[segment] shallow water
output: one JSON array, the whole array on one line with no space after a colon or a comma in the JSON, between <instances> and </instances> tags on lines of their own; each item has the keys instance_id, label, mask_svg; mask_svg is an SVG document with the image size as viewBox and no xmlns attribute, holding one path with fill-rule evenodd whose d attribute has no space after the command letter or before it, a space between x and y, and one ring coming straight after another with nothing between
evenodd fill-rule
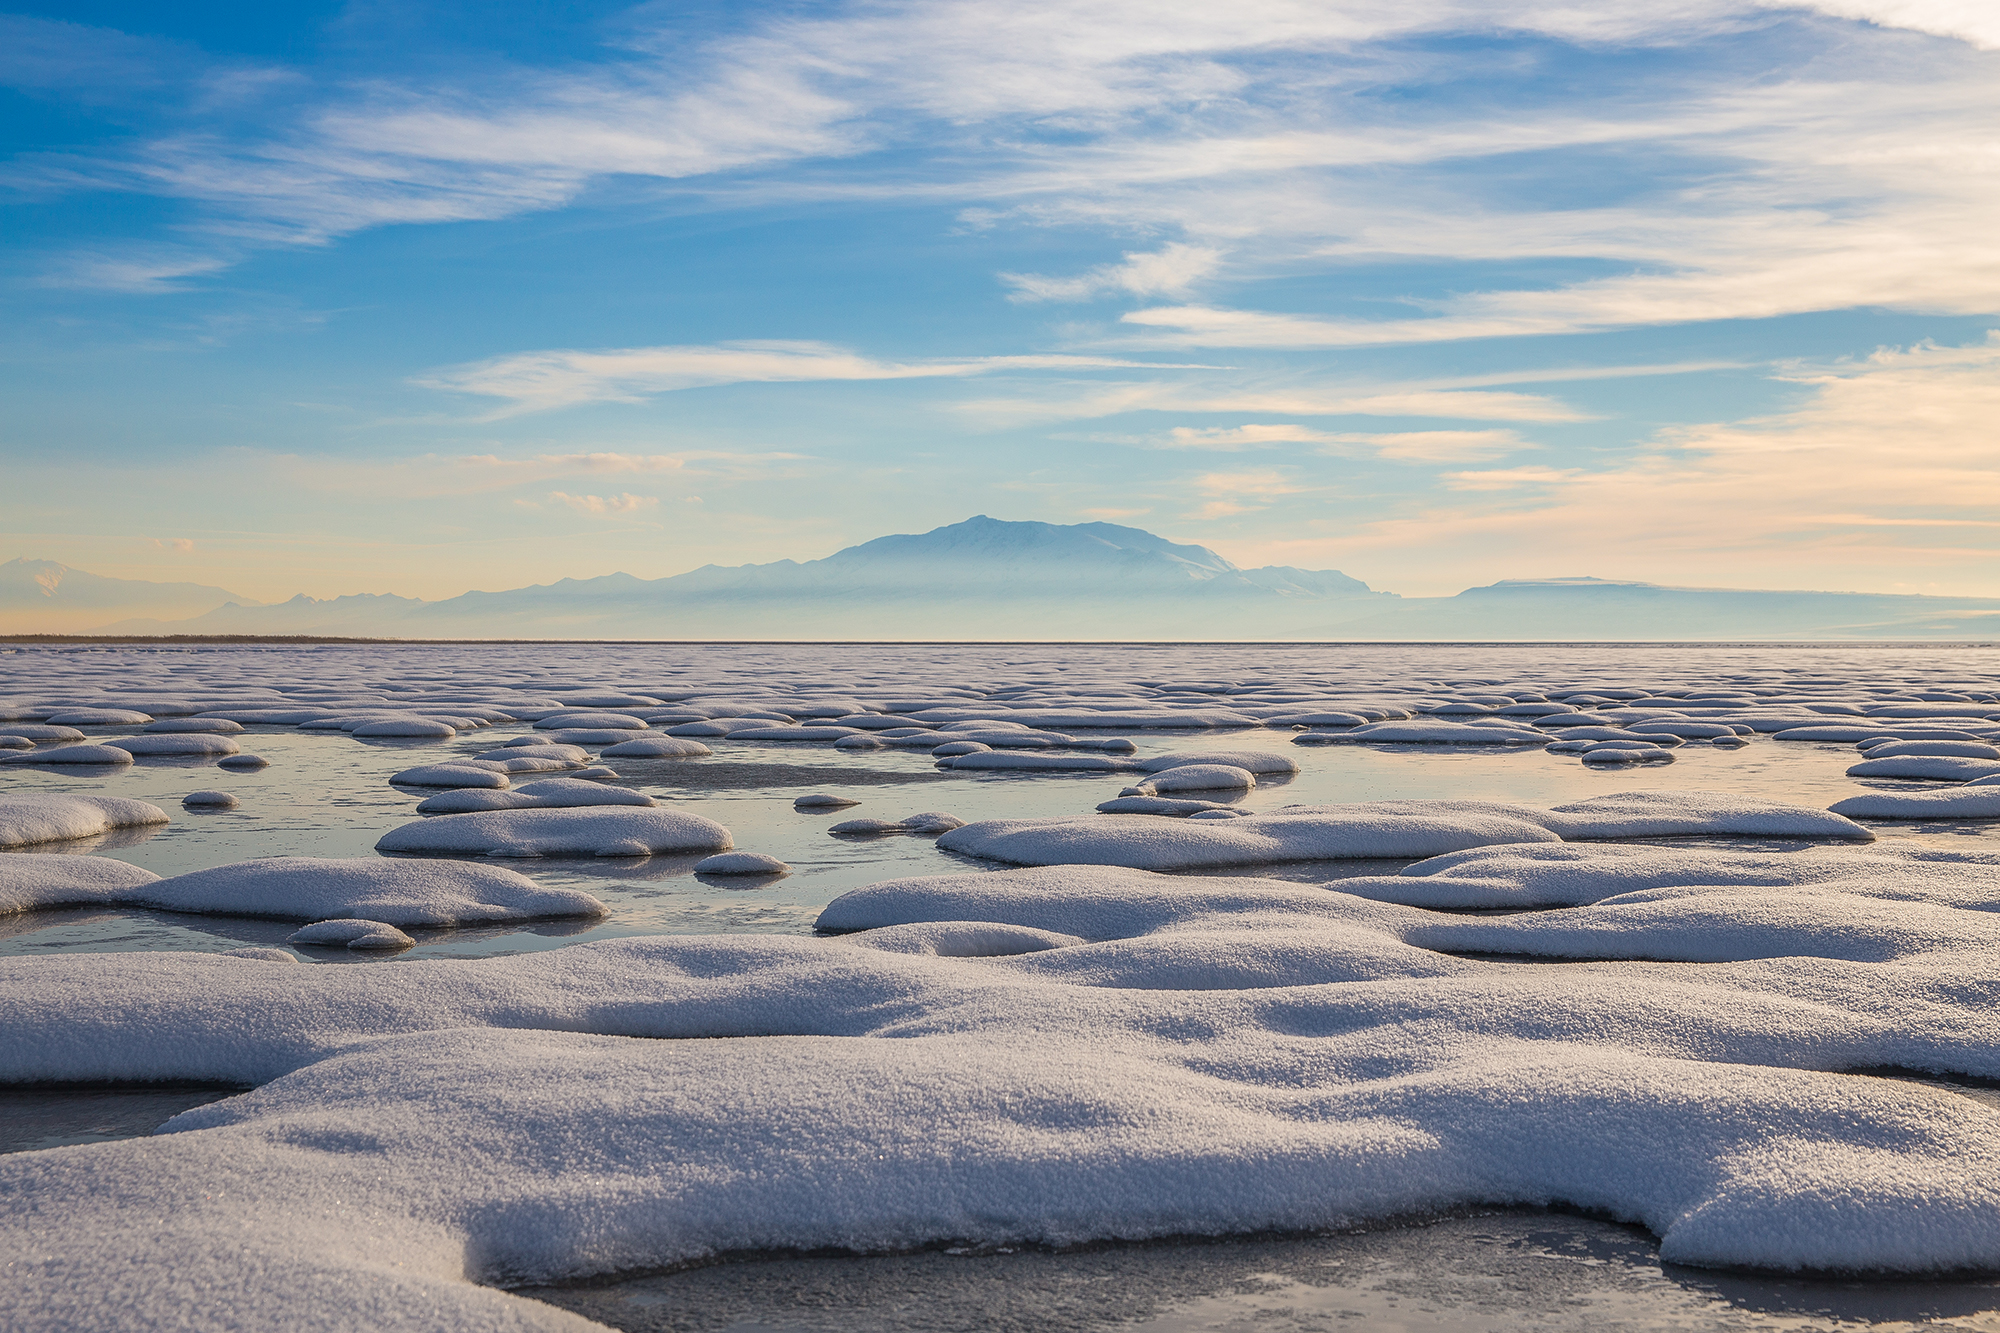
<instances>
[{"instance_id":1,"label":"shallow water","mask_svg":"<svg viewBox=\"0 0 2000 1333\"><path fill-rule=\"evenodd\" d=\"M1366 1330L1370 1333L1530 1333L1534 1330L1666 1331L1670 1330L2000 1330L2000 1284L1991 1281L1885 1282L1725 1274L1662 1264L1652 1239L1636 1228L1557 1213L1507 1211L1339 1235L1097 1246L1073 1251L934 1252L874 1258L752 1258L684 1272L583 1287L522 1292L630 1333L763 1333L764 1329L842 1333L1005 1333L1012 1330L1074 1330L1078 1333L1316 1333L1320 1330Z\"/></svg>"},{"instance_id":2,"label":"shallow water","mask_svg":"<svg viewBox=\"0 0 2000 1333\"><path fill-rule=\"evenodd\" d=\"M912 835L837 837L825 831L845 819L941 810L969 820L1083 814L1134 780L1127 774L948 773L924 751L839 751L829 743L710 740L712 758L615 761L619 782L725 824L741 849L773 854L793 867L790 876L748 884L694 875L695 857L569 858L507 863L547 884L591 892L611 909L602 920L411 931L419 943L396 958L492 956L636 934L707 932L807 933L824 904L849 889L888 878L987 866L937 849L932 838ZM368 856L381 835L410 820L431 789L393 787L387 778L405 767L496 749L533 726L505 723L444 741L364 741L342 734L256 724L236 737L243 750L271 760L269 769L238 773L207 760L143 759L122 770L0 767L0 791L61 791L134 797L153 802L174 815L167 827L21 850L83 852L113 857L168 875L264 856ZM1291 730L1128 731L1142 757L1185 750L1264 749L1284 752L1302 765L1297 777L1266 779L1235 803L1247 809L1379 799L1461 798L1555 805L1616 791L1703 789L1820 806L1865 789L1930 789L1936 784L1850 779L1842 771L1859 757L1851 745L1756 740L1734 751L1692 742L1675 750L1672 765L1606 771L1537 750L1450 746L1293 746ZM280 943L296 924L123 909L87 908L0 919L0 955L86 950L225 949ZM1993 821L1876 824L1882 837L2000 843ZM1400 863L1317 862L1260 867L1244 872L1309 883L1393 869ZM180 797L200 788L222 788L243 802L235 811L183 811ZM811 790L856 797L861 804L829 812L797 812L792 799ZM140 727L85 728L92 740L135 734ZM323 961L359 961L345 950L314 949L309 955ZM1759 650L1760 660L1789 650Z\"/></svg>"}]
</instances>

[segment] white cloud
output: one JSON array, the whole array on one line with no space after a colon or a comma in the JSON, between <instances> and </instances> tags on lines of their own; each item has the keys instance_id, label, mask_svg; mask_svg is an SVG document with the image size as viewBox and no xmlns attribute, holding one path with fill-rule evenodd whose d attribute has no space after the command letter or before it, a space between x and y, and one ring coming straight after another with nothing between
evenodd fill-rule
<instances>
[{"instance_id":1,"label":"white cloud","mask_svg":"<svg viewBox=\"0 0 2000 1333\"><path fill-rule=\"evenodd\" d=\"M1476 420L1555 423L1593 420L1593 416L1547 396L1509 392L1467 391L1426 387L1376 386L1339 388L1261 383L1220 389L1163 380L1076 384L1026 389L1006 398L984 398L960 402L956 409L994 426L1098 418L1136 411L1263 413L1291 416L1402 416Z\"/></svg>"},{"instance_id":2,"label":"white cloud","mask_svg":"<svg viewBox=\"0 0 2000 1333\"><path fill-rule=\"evenodd\" d=\"M571 495L561 491L551 491L548 498L577 512L601 516L627 515L658 507L661 499L656 496L642 496L628 492L608 497L593 495Z\"/></svg>"},{"instance_id":3,"label":"white cloud","mask_svg":"<svg viewBox=\"0 0 2000 1333\"><path fill-rule=\"evenodd\" d=\"M799 341L749 341L707 345L643 347L594 351L554 350L516 354L436 371L415 381L422 386L507 400L507 414L602 402L636 402L656 393L740 383L889 380L966 377L1006 371L1113 368L1200 369L1096 356L1057 354L940 359L906 362L882 361L824 343Z\"/></svg>"},{"instance_id":4,"label":"white cloud","mask_svg":"<svg viewBox=\"0 0 2000 1333\"><path fill-rule=\"evenodd\" d=\"M1277 563L1347 562L1402 590L1456 591L1463 569L1503 567L1523 573L1576 572L1688 584L1900 591L1989 596L2000 579L2000 453L1994 446L1993 422L2000 419L2000 333L1979 345L1882 351L1865 361L1792 371L1789 377L1812 393L1792 410L1750 419L1670 430L1631 461L1597 471L1530 468L1458 473L1450 481L1478 501L1413 506L1340 535L1264 544L1255 555Z\"/></svg>"},{"instance_id":5,"label":"white cloud","mask_svg":"<svg viewBox=\"0 0 2000 1333\"><path fill-rule=\"evenodd\" d=\"M184 554L193 552L196 544L193 539L181 538L167 539L149 538L148 540L152 547Z\"/></svg>"},{"instance_id":6,"label":"white cloud","mask_svg":"<svg viewBox=\"0 0 2000 1333\"><path fill-rule=\"evenodd\" d=\"M1001 279L1016 290L1008 298L1013 301L1081 301L1112 291L1147 296L1183 292L1193 283L1215 271L1222 259L1221 250L1176 242L1151 253L1126 252L1120 264L1100 266L1078 277L1061 278L1019 273L1001 273Z\"/></svg>"},{"instance_id":7,"label":"white cloud","mask_svg":"<svg viewBox=\"0 0 2000 1333\"><path fill-rule=\"evenodd\" d=\"M1332 453L1370 453L1388 460L1417 463L1474 462L1533 447L1511 429L1371 433L1327 431L1295 424L1247 424L1233 427L1174 427L1163 437L1148 442L1162 447L1237 450L1274 447L1291 442L1324 445Z\"/></svg>"}]
</instances>

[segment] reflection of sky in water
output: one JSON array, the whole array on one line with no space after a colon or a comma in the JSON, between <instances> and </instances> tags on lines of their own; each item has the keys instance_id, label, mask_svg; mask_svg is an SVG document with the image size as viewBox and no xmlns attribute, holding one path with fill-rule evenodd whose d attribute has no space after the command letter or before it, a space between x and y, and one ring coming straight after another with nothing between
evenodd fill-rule
<instances>
[{"instance_id":1,"label":"reflection of sky in water","mask_svg":"<svg viewBox=\"0 0 2000 1333\"><path fill-rule=\"evenodd\" d=\"M605 919L411 931L419 944L399 957L509 953L630 935L681 932L807 932L824 904L848 889L889 878L983 867L937 849L928 836L834 837L826 828L858 815L893 818L936 809L968 819L1082 815L1135 779L1127 774L945 774L921 751L840 751L827 744L717 741L712 759L613 761L624 783L727 825L739 849L775 854L794 868L788 877L736 883L694 875L696 857L574 858L503 862L549 885L583 889L608 904ZM380 835L409 820L430 789L398 789L387 778L404 767L492 749L531 727L505 724L444 742L363 742L342 734L253 725L237 738L245 750L270 759L267 769L238 773L205 760L142 760L129 768L85 771L16 766L0 771L0 790L91 792L150 800L174 816L165 829L125 831L87 842L34 848L108 855L168 875L261 856L367 856ZM1855 781L1842 772L1857 757L1851 746L1758 740L1738 751L1688 743L1672 765L1608 772L1536 750L1441 747L1293 746L1288 731L1133 733L1141 758L1166 752L1252 748L1283 751L1302 765L1297 777L1267 779L1239 802L1248 809L1378 799L1464 798L1555 805L1617 791L1705 789L1820 807L1864 787L1933 789L1934 784ZM227 949L280 942L298 923L83 907L0 919L0 955L75 950ZM2000 845L2000 825L1984 822L1878 825L1881 836ZM1394 869L1380 862L1304 864L1234 871L1311 882ZM181 808L180 797L201 787L229 790L243 801L237 810L201 814ZM818 790L840 792L861 804L827 812L797 812L794 797ZM349 962L349 951L314 949L316 958ZM92 738L133 733L137 728L100 728Z\"/></svg>"}]
</instances>

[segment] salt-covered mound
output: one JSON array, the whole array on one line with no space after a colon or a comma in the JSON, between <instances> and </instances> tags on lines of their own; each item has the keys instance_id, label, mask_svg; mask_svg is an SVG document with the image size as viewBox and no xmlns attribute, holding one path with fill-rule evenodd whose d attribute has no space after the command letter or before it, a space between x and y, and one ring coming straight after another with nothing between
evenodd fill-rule
<instances>
[{"instance_id":1,"label":"salt-covered mound","mask_svg":"<svg viewBox=\"0 0 2000 1333\"><path fill-rule=\"evenodd\" d=\"M2000 786L1982 783L1935 792L1873 792L1843 799L1828 807L1833 814L1856 819L2000 819Z\"/></svg>"},{"instance_id":2,"label":"salt-covered mound","mask_svg":"<svg viewBox=\"0 0 2000 1333\"><path fill-rule=\"evenodd\" d=\"M727 828L700 816L669 809L603 808L509 810L440 815L401 826L378 840L377 851L457 855L527 857L572 855L641 856L667 852L713 852L730 850L733 844Z\"/></svg>"},{"instance_id":3,"label":"salt-covered mound","mask_svg":"<svg viewBox=\"0 0 2000 1333\"><path fill-rule=\"evenodd\" d=\"M362 738L396 738L447 739L457 735L458 729L445 722L428 718L392 718L365 722L350 729L350 734Z\"/></svg>"},{"instance_id":4,"label":"salt-covered mound","mask_svg":"<svg viewBox=\"0 0 2000 1333\"><path fill-rule=\"evenodd\" d=\"M107 857L46 853L18 853L0 857L0 914L11 914L50 906L114 901L126 891L158 880L157 874Z\"/></svg>"},{"instance_id":5,"label":"salt-covered mound","mask_svg":"<svg viewBox=\"0 0 2000 1333\"><path fill-rule=\"evenodd\" d=\"M232 720L217 718L173 717L152 722L143 728L147 734L200 733L218 734L239 734L244 728Z\"/></svg>"},{"instance_id":6,"label":"salt-covered mound","mask_svg":"<svg viewBox=\"0 0 2000 1333\"><path fill-rule=\"evenodd\" d=\"M641 731L648 729L649 723L637 716L599 711L574 711L547 715L532 723L536 730L579 729L601 729Z\"/></svg>"},{"instance_id":7,"label":"salt-covered mound","mask_svg":"<svg viewBox=\"0 0 2000 1333\"><path fill-rule=\"evenodd\" d=\"M48 793L0 794L0 848L92 837L119 828L169 823L169 816L157 806L126 798Z\"/></svg>"},{"instance_id":8,"label":"salt-covered mound","mask_svg":"<svg viewBox=\"0 0 2000 1333\"><path fill-rule=\"evenodd\" d=\"M755 728L740 728L731 730L725 738L732 740L796 742L835 741L858 734L857 729L838 726L767 726Z\"/></svg>"},{"instance_id":9,"label":"salt-covered mound","mask_svg":"<svg viewBox=\"0 0 2000 1333\"><path fill-rule=\"evenodd\" d=\"M1775 924L1834 954L1698 968L1632 962L1523 969L1452 957L1405 942L1420 929L1539 930L1543 917L1452 920L1295 884L1069 867L901 880L848 895L828 909L876 938L656 937L473 962L414 961L383 968L267 968L193 953L0 959L0 1079L211 1078L265 1085L182 1116L155 1138L0 1159L0 1213L37 1255L0 1292L7 1318L54 1309L82 1333L147 1326L350 1327L362 1291L371 1327L514 1327L544 1317L492 1284L568 1280L744 1249L896 1249L949 1240L996 1244L1315 1227L1472 1204L1565 1202L1644 1222L1670 1262L1932 1272L2000 1265L2000 1123L1976 1103L1921 1087L1826 1072L1883 1065L2000 1074L2000 1016L1965 974L1975 950L1918 950L1889 965L1844 961L1852 943L1796 914ZM161 1195L190 1180L226 1209L162 1208ZM1853 927L1894 945L1886 915ZM382 1202L358 1228L353 1198Z\"/></svg>"},{"instance_id":10,"label":"salt-covered mound","mask_svg":"<svg viewBox=\"0 0 2000 1333\"><path fill-rule=\"evenodd\" d=\"M1877 758L1872 756L1845 769L1847 777L1893 778L1963 782L2000 773L2000 760L1969 757L1933 756L1903 754Z\"/></svg>"},{"instance_id":11,"label":"salt-covered mound","mask_svg":"<svg viewBox=\"0 0 2000 1333\"><path fill-rule=\"evenodd\" d=\"M405 769L391 775L389 782L403 785L452 788L505 789L512 783L506 762L482 759L457 760Z\"/></svg>"},{"instance_id":12,"label":"salt-covered mound","mask_svg":"<svg viewBox=\"0 0 2000 1333\"><path fill-rule=\"evenodd\" d=\"M663 736L626 741L609 747L601 752L604 758L689 758L710 756L713 752L710 747L692 739Z\"/></svg>"},{"instance_id":13,"label":"salt-covered mound","mask_svg":"<svg viewBox=\"0 0 2000 1333\"><path fill-rule=\"evenodd\" d=\"M134 763L134 757L130 751L115 746L94 744L72 744L50 749L23 752L0 757L0 764L27 765L104 765L119 766Z\"/></svg>"},{"instance_id":14,"label":"salt-covered mound","mask_svg":"<svg viewBox=\"0 0 2000 1333\"><path fill-rule=\"evenodd\" d=\"M62 711L48 715L44 720L52 725L85 726L137 725L153 721L148 714L127 710L117 709L88 708Z\"/></svg>"},{"instance_id":15,"label":"salt-covered mound","mask_svg":"<svg viewBox=\"0 0 2000 1333\"><path fill-rule=\"evenodd\" d=\"M893 925L848 936L847 943L890 952L959 958L1006 957L1084 944L1082 937L1008 924L974 921L949 921Z\"/></svg>"},{"instance_id":16,"label":"salt-covered mound","mask_svg":"<svg viewBox=\"0 0 2000 1333\"><path fill-rule=\"evenodd\" d=\"M339 919L314 923L292 933L287 939L287 943L306 946L339 947L363 951L393 951L413 947L414 939L395 927L385 923L353 919Z\"/></svg>"},{"instance_id":17,"label":"salt-covered mound","mask_svg":"<svg viewBox=\"0 0 2000 1333\"><path fill-rule=\"evenodd\" d=\"M356 918L398 926L437 926L558 916L598 916L606 910L600 901L579 891L545 888L522 874L504 868L457 862L363 858L278 857L237 863L150 882L128 892L124 900L175 911L317 922L332 918Z\"/></svg>"},{"instance_id":18,"label":"salt-covered mound","mask_svg":"<svg viewBox=\"0 0 2000 1333\"><path fill-rule=\"evenodd\" d=\"M1255 776L1243 768L1221 764L1187 764L1154 773L1144 781L1121 794L1126 796L1147 795L1169 792L1228 790L1247 791L1258 785Z\"/></svg>"},{"instance_id":19,"label":"salt-covered mound","mask_svg":"<svg viewBox=\"0 0 2000 1333\"><path fill-rule=\"evenodd\" d=\"M577 778L536 780L505 791L462 788L444 792L426 799L417 806L418 813L427 815L513 809L545 809L611 806L653 807L658 803L652 796L629 788L610 786Z\"/></svg>"},{"instance_id":20,"label":"salt-covered mound","mask_svg":"<svg viewBox=\"0 0 2000 1333\"><path fill-rule=\"evenodd\" d=\"M1124 772L1135 771L1138 766L1131 761L1115 759L1102 755L1082 755L1010 750L974 752L940 759L939 766L957 771L992 772Z\"/></svg>"},{"instance_id":21,"label":"salt-covered mound","mask_svg":"<svg viewBox=\"0 0 2000 1333\"><path fill-rule=\"evenodd\" d=\"M1460 744L1482 745L1542 745L1548 738L1526 723L1502 723L1496 718L1492 724L1460 723L1438 719L1432 720L1376 723L1337 733L1306 733L1297 739L1309 737L1316 743Z\"/></svg>"},{"instance_id":22,"label":"salt-covered mound","mask_svg":"<svg viewBox=\"0 0 2000 1333\"><path fill-rule=\"evenodd\" d=\"M240 752L240 745L228 736L203 733L168 733L128 737L106 742L110 746L123 749L136 756L223 756Z\"/></svg>"},{"instance_id":23,"label":"salt-covered mound","mask_svg":"<svg viewBox=\"0 0 2000 1333\"><path fill-rule=\"evenodd\" d=\"M1457 809L1455 802L1380 802L1284 811L1224 821L1163 820L1097 815L1069 818L977 821L947 834L937 844L945 850L1017 865L1040 866L1070 864L1163 870L1267 864L1308 860L1362 858L1420 858L1494 843L1555 842L1559 835L1529 820L1482 810Z\"/></svg>"},{"instance_id":24,"label":"salt-covered mound","mask_svg":"<svg viewBox=\"0 0 2000 1333\"><path fill-rule=\"evenodd\" d=\"M1301 768L1296 760L1285 754L1258 750L1231 750L1224 751L1180 752L1158 756L1139 762L1136 766L1143 772L1156 773L1175 768L1200 765L1221 765L1243 770L1259 776L1297 774Z\"/></svg>"},{"instance_id":25,"label":"salt-covered mound","mask_svg":"<svg viewBox=\"0 0 2000 1333\"><path fill-rule=\"evenodd\" d=\"M239 799L234 794L221 790L205 789L188 793L182 799L183 806L191 810L210 811L233 809L240 805Z\"/></svg>"},{"instance_id":26,"label":"salt-covered mound","mask_svg":"<svg viewBox=\"0 0 2000 1333\"><path fill-rule=\"evenodd\" d=\"M869 835L903 833L934 835L964 827L964 821L949 813L932 811L914 814L897 821L874 818L859 818L831 826L827 831L835 835Z\"/></svg>"},{"instance_id":27,"label":"salt-covered mound","mask_svg":"<svg viewBox=\"0 0 2000 1333\"><path fill-rule=\"evenodd\" d=\"M1631 791L1547 809L1496 802L1411 800L1286 807L1229 821L1139 821L1119 816L979 821L944 837L938 845L948 850L1019 865L1110 865L1162 870L1350 858L1423 858L1485 845L1577 839L1712 835L1870 840L1875 835L1850 820L1819 810L1715 793Z\"/></svg>"},{"instance_id":28,"label":"salt-covered mound","mask_svg":"<svg viewBox=\"0 0 2000 1333\"><path fill-rule=\"evenodd\" d=\"M742 852L726 852L710 856L697 863L694 869L697 874L729 876L768 876L788 873L792 868L780 859L764 853Z\"/></svg>"}]
</instances>

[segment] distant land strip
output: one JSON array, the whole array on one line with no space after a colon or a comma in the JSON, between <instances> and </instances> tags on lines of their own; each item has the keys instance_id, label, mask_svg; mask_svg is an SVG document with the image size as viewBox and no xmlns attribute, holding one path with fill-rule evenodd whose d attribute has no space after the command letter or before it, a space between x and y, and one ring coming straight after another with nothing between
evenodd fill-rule
<instances>
[{"instance_id":1,"label":"distant land strip","mask_svg":"<svg viewBox=\"0 0 2000 1333\"><path fill-rule=\"evenodd\" d=\"M1207 640L1170 639L1086 640L945 640L727 639L705 640L657 639L459 638L377 638L299 635L102 635L0 634L0 644L235 645L315 645L370 644L408 646L487 645L685 646L689 647L783 645L878 646L1196 647L1297 648L1319 646L1446 647L1630 647L1701 649L1724 648L1926 648L1935 649L2000 648L2000 640L1880 639L1663 640L1377 640L1373 639Z\"/></svg>"}]
</instances>

